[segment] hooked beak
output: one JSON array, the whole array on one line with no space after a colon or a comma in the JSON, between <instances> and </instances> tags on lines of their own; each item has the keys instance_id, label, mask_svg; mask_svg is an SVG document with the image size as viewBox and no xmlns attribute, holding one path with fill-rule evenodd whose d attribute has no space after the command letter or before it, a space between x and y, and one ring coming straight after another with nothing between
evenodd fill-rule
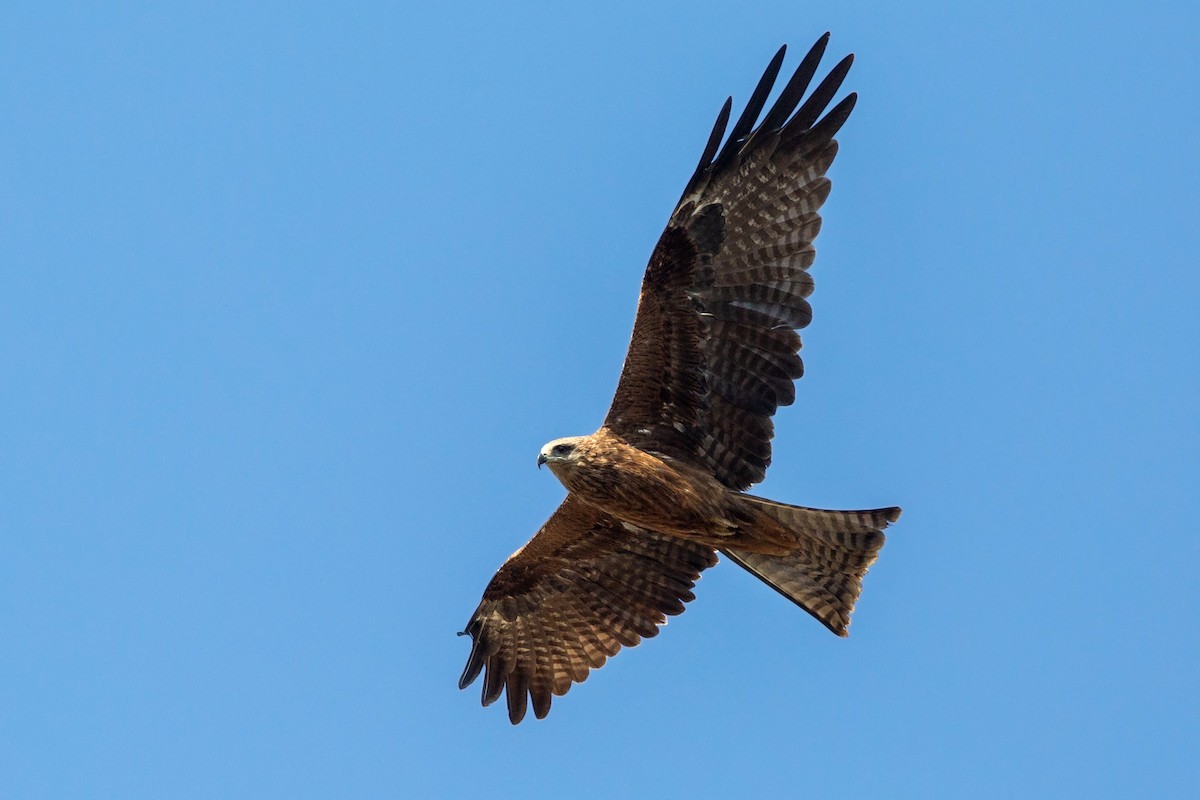
<instances>
[{"instance_id":1,"label":"hooked beak","mask_svg":"<svg viewBox=\"0 0 1200 800\"><path fill-rule=\"evenodd\" d=\"M546 463L547 459L546 455L543 453L538 455L537 462L537 467L540 469L542 465Z\"/></svg>"}]
</instances>

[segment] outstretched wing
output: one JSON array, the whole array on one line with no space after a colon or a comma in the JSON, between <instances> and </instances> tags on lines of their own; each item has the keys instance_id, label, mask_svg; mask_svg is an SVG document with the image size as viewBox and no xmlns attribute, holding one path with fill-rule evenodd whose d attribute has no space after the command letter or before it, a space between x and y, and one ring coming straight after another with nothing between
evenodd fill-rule
<instances>
[{"instance_id":1,"label":"outstretched wing","mask_svg":"<svg viewBox=\"0 0 1200 800\"><path fill-rule=\"evenodd\" d=\"M623 646L631 647L656 634L668 615L678 615L694 596L691 591L701 571L718 561L712 548L638 528L628 529L611 517L570 495L526 545L509 558L493 578L463 633L471 636L474 644L458 686L466 689L486 667L482 695L483 706L493 703L506 688L509 719L514 725L523 719L530 698L538 719L549 713L552 695L565 695L572 683L585 681L590 669L599 668Z\"/></svg>"},{"instance_id":2,"label":"outstretched wing","mask_svg":"<svg viewBox=\"0 0 1200 800\"><path fill-rule=\"evenodd\" d=\"M776 53L743 112L718 152L729 118L731 100L722 108L697 168L654 251L644 277L631 343L605 427L635 445L705 467L726 485L740 491L763 478L771 457L772 417L778 406L794 402L794 381L803 374L798 333L812 319L808 298L814 285L807 271L816 256L812 243L822 224L818 211L831 189L825 174L838 150L834 136L855 106L853 93L825 112L853 61L850 55L837 64L804 103L800 104L825 49L828 33L813 46L766 115L755 126L782 63L785 48Z\"/></svg>"}]
</instances>

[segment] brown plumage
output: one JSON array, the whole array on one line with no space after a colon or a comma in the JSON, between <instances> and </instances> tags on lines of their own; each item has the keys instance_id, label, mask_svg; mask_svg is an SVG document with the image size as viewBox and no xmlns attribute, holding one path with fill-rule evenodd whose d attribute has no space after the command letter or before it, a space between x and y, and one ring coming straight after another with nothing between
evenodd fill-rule
<instances>
[{"instance_id":1,"label":"brown plumage","mask_svg":"<svg viewBox=\"0 0 1200 800\"><path fill-rule=\"evenodd\" d=\"M521 722L530 699L538 719L549 713L552 695L562 695L620 649L655 635L668 616L681 613L702 570L715 564L719 550L833 630L844 637L866 572L884 543L883 530L901 510L829 511L781 504L742 493L763 478L771 459L772 417L778 407L794 402L794 381L803 374L797 330L810 322L812 242L820 228L819 208L830 192L826 173L838 149L833 137L855 106L853 93L826 111L853 61L848 55L800 105L826 46L828 33L811 48L769 112L755 126L785 55L778 51L727 138L731 99L724 104L698 165L654 250L645 273L630 346L611 408L597 433L549 442L538 456L569 490L566 500L529 542L510 557L491 581L464 631L474 642L460 685L463 689L484 672L483 703L488 706L506 692L510 721Z\"/></svg>"}]
</instances>

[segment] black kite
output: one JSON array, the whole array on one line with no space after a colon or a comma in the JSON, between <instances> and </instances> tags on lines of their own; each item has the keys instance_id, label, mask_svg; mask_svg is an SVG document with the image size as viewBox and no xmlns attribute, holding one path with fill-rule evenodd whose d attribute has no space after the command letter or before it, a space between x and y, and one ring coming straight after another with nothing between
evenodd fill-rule
<instances>
[{"instance_id":1,"label":"black kite","mask_svg":"<svg viewBox=\"0 0 1200 800\"><path fill-rule=\"evenodd\" d=\"M459 686L465 688L485 670L482 704L489 705L507 688L508 717L515 724L525 716L529 698L538 719L549 713L552 695L562 695L620 649L656 635L667 616L682 613L701 571L716 564L718 550L805 610L835 633L845 637L864 576L885 541L881 530L899 517L900 508L835 512L781 504L742 493L763 478L771 457L772 414L794 400L794 382L803 372L797 329L809 324L813 241L822 223L818 211L831 190L826 174L838 150L834 137L855 105L855 93L826 110L850 68L852 55L841 60L801 105L829 38L827 33L810 50L769 111L755 127L786 53L780 48L727 138L731 99L723 105L701 158L646 268L631 342L611 408L596 434L551 441L538 456L570 492L538 533L499 568L465 630L474 643Z\"/></svg>"}]
</instances>

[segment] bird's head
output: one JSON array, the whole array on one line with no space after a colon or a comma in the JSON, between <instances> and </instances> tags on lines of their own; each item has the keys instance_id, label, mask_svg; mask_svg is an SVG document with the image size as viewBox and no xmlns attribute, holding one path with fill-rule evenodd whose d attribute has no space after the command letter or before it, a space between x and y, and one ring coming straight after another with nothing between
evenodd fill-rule
<instances>
[{"instance_id":1,"label":"bird's head","mask_svg":"<svg viewBox=\"0 0 1200 800\"><path fill-rule=\"evenodd\" d=\"M579 456L576 446L584 437L567 437L554 440L544 445L539 454L537 462L539 468L544 464L548 465L553 473L558 474L560 469L569 468L575 464Z\"/></svg>"}]
</instances>

